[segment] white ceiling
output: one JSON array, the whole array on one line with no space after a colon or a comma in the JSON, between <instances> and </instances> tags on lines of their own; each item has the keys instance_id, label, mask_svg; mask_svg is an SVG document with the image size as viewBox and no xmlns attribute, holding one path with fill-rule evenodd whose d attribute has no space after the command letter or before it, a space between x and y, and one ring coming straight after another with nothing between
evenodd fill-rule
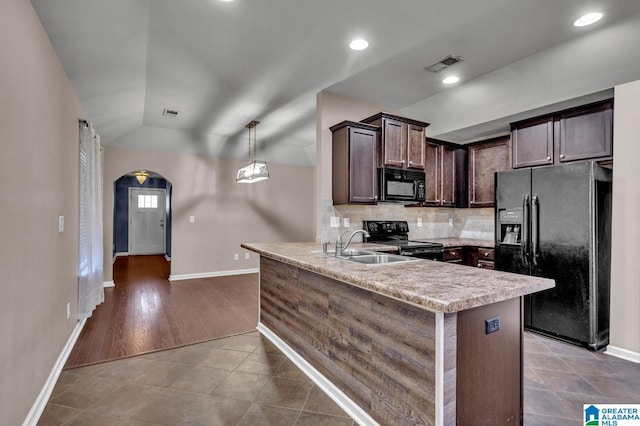
<instances>
[{"instance_id":1,"label":"white ceiling","mask_svg":"<svg viewBox=\"0 0 640 426\"><path fill-rule=\"evenodd\" d=\"M315 104L317 91L326 90L383 105L418 120L430 122L429 136L459 142L507 131L509 122L549 110L612 96L611 87L640 78L640 1L634 0L360 0L326 0L313 2L294 0L237 0L225 3L219 0L31 0L103 144L180 151L232 158L247 158L247 134L244 124L257 119L258 155L262 160L312 166L315 162ZM423 69L450 54L463 56L464 61L448 69L459 74L462 81L450 88L440 83L446 71L435 75ZM571 24L576 17L594 8L605 12L605 19L589 28L575 28ZM371 47L357 53L346 46L354 37L366 37ZM164 108L180 111L177 119L162 116Z\"/></svg>"}]
</instances>

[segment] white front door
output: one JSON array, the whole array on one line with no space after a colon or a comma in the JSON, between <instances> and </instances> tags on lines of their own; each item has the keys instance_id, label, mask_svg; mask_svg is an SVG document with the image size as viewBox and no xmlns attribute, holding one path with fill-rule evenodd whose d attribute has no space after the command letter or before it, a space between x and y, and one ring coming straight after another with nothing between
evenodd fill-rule
<instances>
[{"instance_id":1,"label":"white front door","mask_svg":"<svg viewBox=\"0 0 640 426\"><path fill-rule=\"evenodd\" d=\"M129 254L133 255L150 254L161 254L165 253L166 231L165 233L166 211L165 207L166 193L165 189L149 189L129 188Z\"/></svg>"}]
</instances>

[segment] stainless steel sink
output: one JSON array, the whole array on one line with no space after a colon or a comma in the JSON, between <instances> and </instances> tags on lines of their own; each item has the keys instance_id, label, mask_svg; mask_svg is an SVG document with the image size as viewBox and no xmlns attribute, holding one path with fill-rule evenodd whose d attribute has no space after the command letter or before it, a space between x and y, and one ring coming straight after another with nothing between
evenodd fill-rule
<instances>
[{"instance_id":1,"label":"stainless steel sink","mask_svg":"<svg viewBox=\"0 0 640 426\"><path fill-rule=\"evenodd\" d=\"M354 249L347 249L342 251L342 256L337 257L347 257L365 255L373 255L377 252L369 250L365 250L353 248ZM331 256L335 256L335 250L328 250L326 255ZM311 253L318 254L324 254L322 250L315 250Z\"/></svg>"},{"instance_id":2,"label":"stainless steel sink","mask_svg":"<svg viewBox=\"0 0 640 426\"><path fill-rule=\"evenodd\" d=\"M376 255L376 252L369 250L365 250L353 248L354 249L347 249L342 251L342 256L345 257L357 256L366 255Z\"/></svg>"},{"instance_id":3,"label":"stainless steel sink","mask_svg":"<svg viewBox=\"0 0 640 426\"><path fill-rule=\"evenodd\" d=\"M401 263L414 261L421 260L416 258L392 254L375 254L367 254L345 257L343 256L344 259L365 264L369 265L376 264Z\"/></svg>"}]
</instances>

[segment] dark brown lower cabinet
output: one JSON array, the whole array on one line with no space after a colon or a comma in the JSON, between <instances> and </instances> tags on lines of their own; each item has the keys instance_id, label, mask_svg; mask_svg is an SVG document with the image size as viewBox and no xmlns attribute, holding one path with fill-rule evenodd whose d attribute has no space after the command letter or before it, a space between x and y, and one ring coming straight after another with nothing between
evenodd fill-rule
<instances>
[{"instance_id":1,"label":"dark brown lower cabinet","mask_svg":"<svg viewBox=\"0 0 640 426\"><path fill-rule=\"evenodd\" d=\"M458 247L449 247L445 248L443 256L443 261L450 263L463 264L463 265L487 269L494 269L494 249L490 248L484 248L465 246Z\"/></svg>"}]
</instances>

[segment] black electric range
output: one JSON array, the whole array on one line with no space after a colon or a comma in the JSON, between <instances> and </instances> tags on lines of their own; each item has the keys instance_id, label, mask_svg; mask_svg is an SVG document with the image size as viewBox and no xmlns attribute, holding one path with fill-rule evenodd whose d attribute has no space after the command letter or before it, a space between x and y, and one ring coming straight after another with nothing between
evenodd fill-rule
<instances>
[{"instance_id":1,"label":"black electric range","mask_svg":"<svg viewBox=\"0 0 640 426\"><path fill-rule=\"evenodd\" d=\"M367 220L363 222L363 229L367 231L370 236L365 238L365 242L392 245L397 246L401 255L438 260L442 260L444 251L444 247L441 243L436 243L416 241L409 240L408 235L409 229L407 221L387 221Z\"/></svg>"}]
</instances>

